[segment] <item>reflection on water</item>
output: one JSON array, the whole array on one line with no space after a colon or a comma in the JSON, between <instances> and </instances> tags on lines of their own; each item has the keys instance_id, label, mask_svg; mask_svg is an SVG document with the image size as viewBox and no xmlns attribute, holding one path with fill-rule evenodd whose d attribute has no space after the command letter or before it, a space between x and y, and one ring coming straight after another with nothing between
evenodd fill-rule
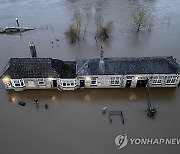
<instances>
[{"instance_id":1,"label":"reflection on water","mask_svg":"<svg viewBox=\"0 0 180 154\"><path fill-rule=\"evenodd\" d=\"M150 119L146 118L147 100L146 88L134 89L91 89L71 91L45 90L27 90L22 92L6 91L3 86L2 82L0 82L0 149L2 154L21 153L29 154L34 153L52 154L65 153L84 153L88 154L97 153L123 153L127 154L132 153L146 153L150 152L157 153L179 153L178 146L133 146L129 145L122 151L117 150L114 144L114 140L117 135L126 133L131 137L149 138L178 137L180 128L179 119L180 106L179 101L180 97L179 92L179 88L152 88L152 99L157 112L155 119ZM99 57L99 49L102 44L104 48L104 57L111 57L154 56L174 56L180 64L180 55L179 53L180 45L179 41L180 37L180 10L179 12L180 0L158 0L91 0L87 1L83 0L53 0L49 1L21 0L6 0L0 1L1 19L0 28L15 24L15 18L18 18L21 26L37 27L35 31L12 35L0 35L0 70L1 72L11 57L31 57L28 46L28 41L33 41L36 45L37 53L38 57L51 57L66 60L74 60L77 58L95 58ZM65 29L70 25L73 14L78 9L84 16L87 12L91 14L91 20L88 28L86 41L71 45L66 40L64 36ZM133 9L140 5L144 5L151 11L154 17L154 25L151 32L147 31L141 31L138 35L134 30L132 25L131 16ZM97 13L101 14L105 20L113 20L115 28L109 40L96 42L94 38L95 31L94 20L94 15ZM116 117L112 120L114 124L110 125L108 119L108 114L102 115L101 108L107 106L108 110L122 110L125 120L125 125L121 125ZM34 98L39 98L39 109L35 108ZM26 106L22 107L17 104L20 100L26 102ZM44 104L48 104L48 110L45 110ZM56 38L60 39L56 45ZM52 42L54 42L52 49Z\"/></svg>"},{"instance_id":2,"label":"reflection on water","mask_svg":"<svg viewBox=\"0 0 180 154\"><path fill-rule=\"evenodd\" d=\"M111 103L111 101L135 101L142 102L147 100L147 93L145 88L137 88L135 89L90 89L82 90L68 91L48 90L26 90L22 92L16 92L13 90L9 90L8 89L7 94L10 100L15 103L21 100L33 101L36 97L40 100L45 101L47 100L51 102L60 102L69 100L84 101L89 101L98 102L102 100L106 100L107 102ZM156 101L168 101L173 100L178 90L175 88L153 88L151 94L152 92L152 98Z\"/></svg>"}]
</instances>

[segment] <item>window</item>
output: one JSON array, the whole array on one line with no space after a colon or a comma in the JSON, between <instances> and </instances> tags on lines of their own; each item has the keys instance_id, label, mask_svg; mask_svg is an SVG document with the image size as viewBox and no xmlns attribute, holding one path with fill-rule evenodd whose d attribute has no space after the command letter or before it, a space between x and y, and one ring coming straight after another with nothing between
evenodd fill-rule
<instances>
[{"instance_id":1,"label":"window","mask_svg":"<svg viewBox=\"0 0 180 154\"><path fill-rule=\"evenodd\" d=\"M76 80L63 79L61 80L60 81L60 85L63 87L75 87L76 85Z\"/></svg>"},{"instance_id":2,"label":"window","mask_svg":"<svg viewBox=\"0 0 180 154\"><path fill-rule=\"evenodd\" d=\"M169 76L166 81L166 84L175 84L177 81L178 77L176 76Z\"/></svg>"},{"instance_id":3,"label":"window","mask_svg":"<svg viewBox=\"0 0 180 154\"><path fill-rule=\"evenodd\" d=\"M12 85L15 87L21 87L25 86L24 81L23 79L13 79L12 81Z\"/></svg>"},{"instance_id":4,"label":"window","mask_svg":"<svg viewBox=\"0 0 180 154\"><path fill-rule=\"evenodd\" d=\"M37 81L39 86L44 86L45 84L44 78L38 78Z\"/></svg>"},{"instance_id":5,"label":"window","mask_svg":"<svg viewBox=\"0 0 180 154\"><path fill-rule=\"evenodd\" d=\"M96 86L97 84L97 77L91 77L91 84L92 86Z\"/></svg>"},{"instance_id":6,"label":"window","mask_svg":"<svg viewBox=\"0 0 180 154\"><path fill-rule=\"evenodd\" d=\"M120 77L111 77L110 84L111 85L113 86L120 85Z\"/></svg>"},{"instance_id":7,"label":"window","mask_svg":"<svg viewBox=\"0 0 180 154\"><path fill-rule=\"evenodd\" d=\"M138 77L139 80L147 80L147 77Z\"/></svg>"},{"instance_id":8,"label":"window","mask_svg":"<svg viewBox=\"0 0 180 154\"><path fill-rule=\"evenodd\" d=\"M132 76L126 76L126 79L132 79L134 77Z\"/></svg>"},{"instance_id":9,"label":"window","mask_svg":"<svg viewBox=\"0 0 180 154\"><path fill-rule=\"evenodd\" d=\"M162 83L163 77L161 76L155 76L154 78L153 76L152 83L152 84L157 85L161 85Z\"/></svg>"}]
</instances>

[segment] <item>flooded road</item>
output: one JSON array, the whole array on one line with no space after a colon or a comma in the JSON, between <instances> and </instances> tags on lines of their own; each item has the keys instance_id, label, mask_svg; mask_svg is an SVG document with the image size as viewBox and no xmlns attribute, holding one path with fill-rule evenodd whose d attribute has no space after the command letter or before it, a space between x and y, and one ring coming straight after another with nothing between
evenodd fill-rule
<instances>
[{"instance_id":1,"label":"flooded road","mask_svg":"<svg viewBox=\"0 0 180 154\"><path fill-rule=\"evenodd\" d=\"M147 98L145 89L109 89L66 91L61 92L54 90L29 90L22 92L6 91L1 81L0 83L0 153L5 154L35 154L84 153L88 154L111 153L115 154L122 153L126 154L133 153L148 153L152 152L156 154L162 153L167 154L171 153L178 154L180 150L180 145L132 145L128 144L124 149L118 150L114 143L115 137L119 134L126 134L132 138L180 138L180 131L179 116L180 110L180 88L156 88L152 89L152 96L155 107L158 113L154 120L147 118L145 111L147 107ZM5 65L11 57L30 57L28 42L33 41L36 46L38 57L48 57L57 58L65 60L74 60L80 57L92 58L99 57L99 48L102 44L105 51L103 56L108 57L157 56L174 56L180 65L180 13L179 8L180 4L180 0L110 0L50 0L0 0L1 20L0 27L11 26L15 26L15 18L18 18L21 26L31 26L36 27L36 30L19 34L9 35L0 35L0 71L2 71ZM73 14L77 9L84 14L87 12L91 14L92 18L87 33L86 42L82 42L72 45L68 43L64 36L65 29L70 25ZM142 31L137 35L133 29L131 19L132 10L139 5L144 5L151 11L154 18L154 25L151 32L147 31ZM114 30L110 39L105 42L96 42L94 38L95 30L93 17L98 12L107 20L112 19L114 22ZM106 105L109 110L122 110L124 114L125 125L123 125L118 117L113 117L113 121L111 125L108 120L108 115L101 114L101 108ZM36 109L33 99L38 97L40 109ZM22 107L17 104L19 100L26 102L26 106ZM44 108L45 103L48 103L49 109ZM57 43L56 38L60 39Z\"/></svg>"}]
</instances>

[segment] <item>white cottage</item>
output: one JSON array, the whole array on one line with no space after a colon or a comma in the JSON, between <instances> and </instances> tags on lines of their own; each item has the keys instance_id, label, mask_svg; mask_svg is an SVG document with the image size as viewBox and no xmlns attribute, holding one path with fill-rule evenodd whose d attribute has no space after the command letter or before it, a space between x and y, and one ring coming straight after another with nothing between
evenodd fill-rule
<instances>
[{"instance_id":1,"label":"white cottage","mask_svg":"<svg viewBox=\"0 0 180 154\"><path fill-rule=\"evenodd\" d=\"M65 61L49 58L11 58L7 65L6 66L1 77L5 85L6 90L7 89L13 89L16 91L22 91L26 89L49 89L68 90L72 90L77 89L78 85L78 82L76 76L76 63L74 62L69 61Z\"/></svg>"},{"instance_id":2,"label":"white cottage","mask_svg":"<svg viewBox=\"0 0 180 154\"><path fill-rule=\"evenodd\" d=\"M173 57L152 57L130 58L103 58L101 55L101 58L93 59L78 59L75 61L65 61L49 58L11 58L5 68L1 77L4 83L6 89L13 89L16 91L22 91L26 89L47 89L70 90L74 90L78 88L126 88L146 87L149 79L149 87L177 87L180 82L180 68L176 61Z\"/></svg>"},{"instance_id":3,"label":"white cottage","mask_svg":"<svg viewBox=\"0 0 180 154\"><path fill-rule=\"evenodd\" d=\"M140 58L114 58L82 59L78 59L76 63L76 74L80 83L80 87L91 88L124 88L129 87L127 88L146 87L147 85L147 80L149 80L149 87L177 87L180 81L180 68L176 61L173 57L142 57Z\"/></svg>"}]
</instances>

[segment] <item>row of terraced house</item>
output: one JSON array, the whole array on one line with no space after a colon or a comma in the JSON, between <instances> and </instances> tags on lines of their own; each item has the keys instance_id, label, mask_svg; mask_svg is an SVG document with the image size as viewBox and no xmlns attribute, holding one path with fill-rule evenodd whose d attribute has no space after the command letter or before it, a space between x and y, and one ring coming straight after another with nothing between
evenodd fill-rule
<instances>
[{"instance_id":1,"label":"row of terraced house","mask_svg":"<svg viewBox=\"0 0 180 154\"><path fill-rule=\"evenodd\" d=\"M127 88L146 87L148 82L150 87L177 87L180 82L180 68L178 64L175 59L171 56L167 57L144 57L122 58L104 58L101 56L100 58L88 59L78 59L75 61L65 61L56 59L48 58L11 58L8 63L5 67L2 73L1 78L4 84L6 89L13 89L16 91L22 91L28 89L48 89L69 90L73 90L81 88Z\"/></svg>"}]
</instances>

